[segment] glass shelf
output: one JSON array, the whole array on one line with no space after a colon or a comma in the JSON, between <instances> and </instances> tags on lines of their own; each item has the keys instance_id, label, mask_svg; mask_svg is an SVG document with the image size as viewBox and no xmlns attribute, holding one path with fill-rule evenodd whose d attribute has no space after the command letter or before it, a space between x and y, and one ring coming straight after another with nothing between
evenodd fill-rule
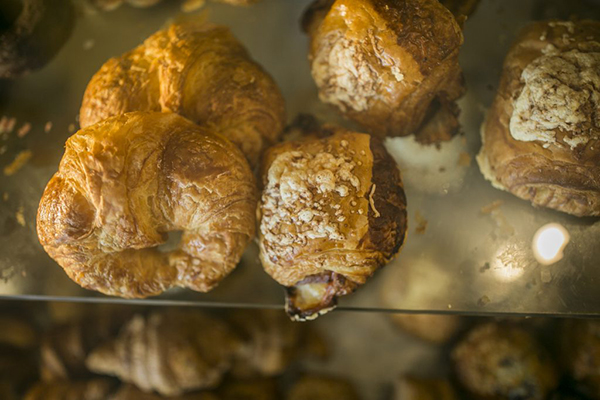
<instances>
[{"instance_id":1,"label":"glass shelf","mask_svg":"<svg viewBox=\"0 0 600 400\"><path fill-rule=\"evenodd\" d=\"M460 58L469 91L460 102L465 150L473 161L463 174L448 185L443 182L428 195L419 183L430 178L421 171L403 171L406 183L410 229L406 245L397 259L378 272L369 283L340 301L340 309L354 310L469 314L554 315L600 316L600 300L596 285L600 278L600 222L596 219L573 218L553 211L537 209L511 195L492 188L479 173L474 157L480 145L479 130L486 109L492 101L505 54L518 29L532 19L551 16L566 10L548 8L553 2L530 0L514 1L484 0L465 27L465 44ZM77 125L76 118L83 92L90 77L109 58L127 51L179 14L179 2L166 1L159 6L148 9L136 9L125 6L116 11L81 15L71 38L56 59L41 71L11 82L0 82L0 116L17 118L16 130L6 139L0 138L0 147L6 146L6 151L0 155L0 167L7 165L24 149L33 152L30 161L13 176L0 175L0 298L12 299L99 302L124 302L162 305L283 308L283 290L260 267L255 243L249 247L239 267L212 292L205 294L179 289L151 299L132 301L109 297L81 289L41 249L35 231L35 216L39 199L46 183L57 168L65 140ZM308 43L299 26L299 18L309 0L266 0L254 7L240 8L217 4L207 4L209 20L229 26L250 52L274 77L284 93L290 120L299 113L311 113L323 120L353 127L329 108L319 102L306 59ZM540 265L533 256L532 243L536 230L549 223L558 223L568 231L570 238L562 260L547 266ZM26 122L33 126L26 136L18 139L16 132ZM45 133L46 122L52 122L52 129Z\"/></svg>"}]
</instances>

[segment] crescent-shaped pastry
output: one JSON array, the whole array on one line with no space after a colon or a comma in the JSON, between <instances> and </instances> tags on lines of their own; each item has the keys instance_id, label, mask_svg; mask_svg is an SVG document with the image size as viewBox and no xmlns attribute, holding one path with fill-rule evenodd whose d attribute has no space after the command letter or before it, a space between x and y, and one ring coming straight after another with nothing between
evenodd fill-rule
<instances>
[{"instance_id":1,"label":"crescent-shaped pastry","mask_svg":"<svg viewBox=\"0 0 600 400\"><path fill-rule=\"evenodd\" d=\"M285 122L285 111L283 98L273 79L251 58L246 50L231 33L228 28L205 23L187 22L173 25L150 36L142 45L127 53L107 61L91 79L85 92L80 112L80 124L84 128L106 118L132 111L160 111L177 113L226 137L239 147L253 166L257 164L263 150L278 140Z\"/></svg>"},{"instance_id":2,"label":"crescent-shaped pastry","mask_svg":"<svg viewBox=\"0 0 600 400\"><path fill-rule=\"evenodd\" d=\"M523 199L531 201L535 205L554 209L577 216L600 216L600 22L586 20L577 22L536 22L525 28L507 54L498 92L482 128L483 146L477 158L482 174L498 189L506 190Z\"/></svg>"},{"instance_id":3,"label":"crescent-shaped pastry","mask_svg":"<svg viewBox=\"0 0 600 400\"><path fill-rule=\"evenodd\" d=\"M316 0L305 13L302 23L310 38L309 60L312 74L322 101L336 107L348 118L358 123L369 132L381 136L405 136L423 130L423 141L428 142L450 138L458 129L456 100L464 91L462 74L458 61L459 49L463 41L461 29L451 12L435 0Z\"/></svg>"},{"instance_id":4,"label":"crescent-shaped pastry","mask_svg":"<svg viewBox=\"0 0 600 400\"><path fill-rule=\"evenodd\" d=\"M156 295L176 285L199 291L208 291L233 270L255 232L256 187L253 175L242 153L226 139L175 114L135 112L112 118L81 130L68 139L59 170L48 183L40 202L37 219L37 231L40 242L46 251L65 271L69 277L83 287L111 295L134 298ZM181 231L182 235L178 248L169 252L161 252L155 248L166 241L168 232Z\"/></svg>"},{"instance_id":5,"label":"crescent-shaped pastry","mask_svg":"<svg viewBox=\"0 0 600 400\"><path fill-rule=\"evenodd\" d=\"M378 139L366 134L355 133L334 127L324 127L323 131L328 137L286 142L271 148L266 152L262 172L263 193L259 209L260 228L259 232L261 261L266 272L287 288L287 311L291 318L299 320L313 319L336 306L336 297L351 293L398 253L405 237L406 225L406 201L399 172L395 163Z\"/></svg>"}]
</instances>

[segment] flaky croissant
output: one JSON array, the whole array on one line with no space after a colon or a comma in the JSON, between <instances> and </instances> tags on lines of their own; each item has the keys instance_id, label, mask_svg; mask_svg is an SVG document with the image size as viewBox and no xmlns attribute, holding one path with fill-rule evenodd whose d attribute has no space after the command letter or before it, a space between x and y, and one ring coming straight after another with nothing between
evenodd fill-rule
<instances>
[{"instance_id":1,"label":"flaky croissant","mask_svg":"<svg viewBox=\"0 0 600 400\"><path fill-rule=\"evenodd\" d=\"M262 171L263 193L259 209L260 229L259 234L260 256L265 271L287 288L286 312L295 320L311 319L335 307L337 297L348 294L364 283L377 270L398 253L405 237L406 227L406 201L398 168L379 140L367 134L353 133L337 127L326 127L322 133L329 136L322 139L311 138L283 143L266 151Z\"/></svg>"},{"instance_id":2,"label":"flaky croissant","mask_svg":"<svg viewBox=\"0 0 600 400\"><path fill-rule=\"evenodd\" d=\"M600 22L585 20L577 22L536 22L525 28L510 50L504 63L502 78L496 97L482 127L482 147L477 159L482 173L495 187L509 192L538 206L547 207L578 216L600 216L600 72Z\"/></svg>"},{"instance_id":3,"label":"flaky croissant","mask_svg":"<svg viewBox=\"0 0 600 400\"><path fill-rule=\"evenodd\" d=\"M48 383L39 383L34 385L24 396L24 400L108 400L113 384L110 380L102 379L94 379L89 381L73 382L68 381Z\"/></svg>"},{"instance_id":4,"label":"flaky croissant","mask_svg":"<svg viewBox=\"0 0 600 400\"><path fill-rule=\"evenodd\" d=\"M113 375L119 377L122 381L134 384L144 391L156 391L165 396L176 396L191 391L215 387L232 365L234 356L239 350L240 342L227 325L201 312L155 312L147 316L135 315L115 339L104 344L92 351L87 358L86 364L89 369L97 373Z\"/></svg>"},{"instance_id":5,"label":"flaky croissant","mask_svg":"<svg viewBox=\"0 0 600 400\"><path fill-rule=\"evenodd\" d=\"M457 108L454 102L464 91L462 73L458 63L458 53L463 41L461 29L453 15L436 0L316 0L303 17L303 26L310 38L309 59L312 75L319 90L320 100L338 108L345 116L358 123L370 133L382 136L404 136L423 130L418 136L423 136L425 142L448 139L458 130Z\"/></svg>"},{"instance_id":6,"label":"flaky croissant","mask_svg":"<svg viewBox=\"0 0 600 400\"><path fill-rule=\"evenodd\" d=\"M256 63L252 60L246 50L233 36L227 28L204 23L185 22L173 25L152 35L134 50L107 61L91 79L85 92L80 112L80 123L84 128L108 117L132 111L158 111L178 113L225 136L240 148L252 165L256 165L263 150L277 140L282 130L285 119L284 103L281 93L272 78Z\"/></svg>"},{"instance_id":7,"label":"flaky croissant","mask_svg":"<svg viewBox=\"0 0 600 400\"><path fill-rule=\"evenodd\" d=\"M85 288L128 298L156 295L173 286L187 287L199 291L209 291L235 267L255 231L256 188L253 175L242 153L227 140L175 114L135 112L108 119L80 131L69 139L57 173L50 180L41 199L37 220L38 237L46 252L61 265L69 277ZM155 247L165 242L169 231L183 231L179 247L171 252L160 252Z\"/></svg>"}]
</instances>

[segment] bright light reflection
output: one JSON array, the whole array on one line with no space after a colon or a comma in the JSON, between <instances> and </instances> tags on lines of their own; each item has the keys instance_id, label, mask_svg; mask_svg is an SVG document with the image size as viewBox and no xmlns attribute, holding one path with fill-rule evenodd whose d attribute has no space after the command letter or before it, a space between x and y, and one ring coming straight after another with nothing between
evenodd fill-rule
<instances>
[{"instance_id":1,"label":"bright light reflection","mask_svg":"<svg viewBox=\"0 0 600 400\"><path fill-rule=\"evenodd\" d=\"M522 247L515 244L510 244L502 248L498 249L492 268L492 272L497 279L504 282L510 282L518 279L524 274L527 263L527 258Z\"/></svg>"},{"instance_id":2,"label":"bright light reflection","mask_svg":"<svg viewBox=\"0 0 600 400\"><path fill-rule=\"evenodd\" d=\"M568 231L561 225L557 223L553 223L542 226L534 236L532 245L535 258L540 264L549 265L557 262L563 258L563 250L569 242L570 238Z\"/></svg>"}]
</instances>

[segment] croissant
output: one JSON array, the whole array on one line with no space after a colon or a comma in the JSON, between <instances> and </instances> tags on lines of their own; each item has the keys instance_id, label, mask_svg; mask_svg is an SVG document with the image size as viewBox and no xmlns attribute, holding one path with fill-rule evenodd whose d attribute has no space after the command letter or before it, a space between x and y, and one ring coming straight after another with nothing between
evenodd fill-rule
<instances>
[{"instance_id":1,"label":"croissant","mask_svg":"<svg viewBox=\"0 0 600 400\"><path fill-rule=\"evenodd\" d=\"M343 379L326 376L314 375L308 375L299 379L291 388L286 396L286 400L358 400L359 398L356 390L353 385Z\"/></svg>"},{"instance_id":2,"label":"croissant","mask_svg":"<svg viewBox=\"0 0 600 400\"><path fill-rule=\"evenodd\" d=\"M93 380L78 382L69 382L69 381L49 383L37 383L24 395L24 400L107 400L113 386L111 381L104 379L93 379Z\"/></svg>"},{"instance_id":3,"label":"croissant","mask_svg":"<svg viewBox=\"0 0 600 400\"><path fill-rule=\"evenodd\" d=\"M290 364L302 355L309 353L323 358L327 352L327 348L322 338L317 331L308 326L299 325L290 321L285 314L277 310L265 310L255 311L246 310L233 313L230 318L231 324L242 338L244 343L237 357L236 364L233 371L234 375L244 377L259 375L266 376L272 376L281 374L288 368Z\"/></svg>"},{"instance_id":4,"label":"croissant","mask_svg":"<svg viewBox=\"0 0 600 400\"><path fill-rule=\"evenodd\" d=\"M336 107L348 118L358 123L370 133L380 136L404 136L426 130L421 134L425 142L447 140L458 131L458 109L454 101L464 93L462 73L458 63L458 51L463 42L461 29L453 15L436 0L317 0L305 13L302 23L310 38L309 60L312 74L322 101Z\"/></svg>"},{"instance_id":5,"label":"croissant","mask_svg":"<svg viewBox=\"0 0 600 400\"><path fill-rule=\"evenodd\" d=\"M600 22L588 21L574 22L536 22L525 28L511 48L505 60L499 89L482 128L482 147L477 159L482 174L496 188L507 191L538 206L550 208L577 216L600 216L600 72Z\"/></svg>"},{"instance_id":6,"label":"croissant","mask_svg":"<svg viewBox=\"0 0 600 400\"><path fill-rule=\"evenodd\" d=\"M118 376L123 382L132 383L144 391L156 391L165 396L177 396L190 391L215 387L219 384L224 374L231 368L235 354L239 351L240 341L224 323L200 312L171 312L165 313L156 312L145 317L141 315L135 315L114 340L107 342L90 352L86 360L87 367L93 372Z\"/></svg>"},{"instance_id":7,"label":"croissant","mask_svg":"<svg viewBox=\"0 0 600 400\"><path fill-rule=\"evenodd\" d=\"M253 175L241 152L226 139L175 114L135 112L112 118L78 132L69 139L57 173L50 180L41 199L37 220L38 237L46 252L63 267L68 276L83 287L107 294L130 298L156 295L173 286L187 287L199 291L209 291L235 267L255 230L256 187ZM164 242L169 231L183 231L178 249L168 252L161 252L154 248Z\"/></svg>"},{"instance_id":8,"label":"croissant","mask_svg":"<svg viewBox=\"0 0 600 400\"><path fill-rule=\"evenodd\" d=\"M558 384L558 375L555 367L548 353L544 350L530 333L524 329L513 325L501 325L497 323L490 323L474 328L453 350L451 356L454 363L456 375L463 386L476 397L486 400L500 400L516 398L526 400L541 400L546 399L548 395Z\"/></svg>"},{"instance_id":9,"label":"croissant","mask_svg":"<svg viewBox=\"0 0 600 400\"><path fill-rule=\"evenodd\" d=\"M84 128L106 118L132 111L160 111L177 113L226 137L240 148L252 165L256 165L263 149L276 142L282 130L285 118L284 100L273 79L256 63L252 60L245 49L233 36L227 28L205 23L187 22L173 25L152 35L134 50L107 61L91 79L86 89L80 112L80 124Z\"/></svg>"},{"instance_id":10,"label":"croissant","mask_svg":"<svg viewBox=\"0 0 600 400\"><path fill-rule=\"evenodd\" d=\"M395 163L378 139L366 134L354 133L335 127L325 127L322 132L329 137L286 142L271 148L266 152L262 169L263 194L259 208L260 229L259 234L260 258L266 272L287 288L286 310L292 319L300 320L313 319L335 307L337 297L351 293L397 253L404 241L406 229L406 201L399 172Z\"/></svg>"}]
</instances>

